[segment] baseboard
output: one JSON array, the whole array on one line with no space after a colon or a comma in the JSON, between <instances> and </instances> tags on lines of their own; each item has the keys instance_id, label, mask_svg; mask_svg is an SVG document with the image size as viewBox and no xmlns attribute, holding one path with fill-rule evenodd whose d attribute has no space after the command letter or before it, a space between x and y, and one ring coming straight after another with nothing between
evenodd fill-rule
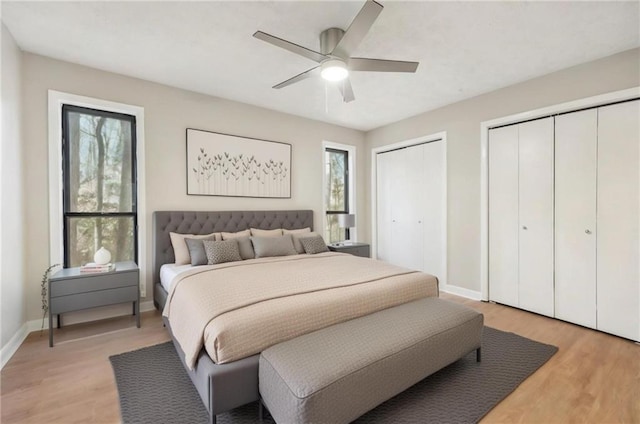
<instances>
[{"instance_id":1,"label":"baseboard","mask_svg":"<svg viewBox=\"0 0 640 424\"><path fill-rule=\"evenodd\" d=\"M482 294L480 291L476 291L460 287L447 284L441 287L441 291L474 300L478 300L478 301L482 299Z\"/></svg>"},{"instance_id":2,"label":"baseboard","mask_svg":"<svg viewBox=\"0 0 640 424\"><path fill-rule=\"evenodd\" d=\"M8 342L0 351L0 369L2 369L5 365L17 351L23 342L29 334L28 327L28 323L24 323L12 337Z\"/></svg>"}]
</instances>

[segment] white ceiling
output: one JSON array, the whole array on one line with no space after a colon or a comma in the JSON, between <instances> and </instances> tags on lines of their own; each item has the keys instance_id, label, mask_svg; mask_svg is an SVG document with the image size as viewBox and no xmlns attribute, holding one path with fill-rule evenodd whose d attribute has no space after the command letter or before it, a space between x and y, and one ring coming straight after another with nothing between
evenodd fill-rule
<instances>
[{"instance_id":1,"label":"white ceiling","mask_svg":"<svg viewBox=\"0 0 640 424\"><path fill-rule=\"evenodd\" d=\"M381 0L385 8L353 56L401 60L420 61L417 74L353 73L351 79L356 98L354 102L344 104L337 89L326 86L320 79L310 79L279 90L271 89L274 85L312 67L315 63L251 37L257 29L319 51L319 33L330 27L346 28L363 5L363 1L332 2L238 2L1 2L2 20L23 50L67 61L361 130L368 130L448 104L555 71L640 46L640 2L405 2Z\"/></svg>"}]
</instances>

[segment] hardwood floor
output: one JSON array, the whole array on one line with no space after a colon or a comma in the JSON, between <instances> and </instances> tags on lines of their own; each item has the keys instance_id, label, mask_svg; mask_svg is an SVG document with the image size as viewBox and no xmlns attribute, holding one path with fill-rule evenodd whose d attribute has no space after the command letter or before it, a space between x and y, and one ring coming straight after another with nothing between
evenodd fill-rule
<instances>
[{"instance_id":1,"label":"hardwood floor","mask_svg":"<svg viewBox=\"0 0 640 424\"><path fill-rule=\"evenodd\" d=\"M578 422L603 423L640 423L640 346L630 341L505 306L474 301L447 294L441 296L483 311L486 325L560 347L559 352L546 364L488 414L481 422L555 423ZM32 332L0 374L0 423L115 423L120 421L116 387L108 356L167 341L169 337L161 322L160 312L142 313L142 329L136 329L132 316L67 327L56 331L54 348L48 348L47 333Z\"/></svg>"}]
</instances>

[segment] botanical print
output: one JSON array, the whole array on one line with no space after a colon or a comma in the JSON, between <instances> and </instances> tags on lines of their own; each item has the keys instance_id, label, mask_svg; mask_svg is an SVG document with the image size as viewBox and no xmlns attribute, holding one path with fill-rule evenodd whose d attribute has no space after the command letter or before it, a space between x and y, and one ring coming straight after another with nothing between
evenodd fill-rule
<instances>
[{"instance_id":1,"label":"botanical print","mask_svg":"<svg viewBox=\"0 0 640 424\"><path fill-rule=\"evenodd\" d=\"M290 198L290 176L291 148L289 144L259 140L191 129L187 129L187 194L210 195Z\"/></svg>"}]
</instances>

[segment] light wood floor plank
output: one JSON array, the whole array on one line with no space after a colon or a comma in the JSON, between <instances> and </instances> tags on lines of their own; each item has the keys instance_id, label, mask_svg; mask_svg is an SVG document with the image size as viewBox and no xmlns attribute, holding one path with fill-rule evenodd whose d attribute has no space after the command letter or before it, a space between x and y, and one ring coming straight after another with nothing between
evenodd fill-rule
<instances>
[{"instance_id":1,"label":"light wood floor plank","mask_svg":"<svg viewBox=\"0 0 640 424\"><path fill-rule=\"evenodd\" d=\"M465 304L484 313L486 325L560 347L559 352L484 418L482 423L570 423L574 422L605 423L640 423L640 346L630 341L505 306L474 301L443 293L444 298ZM119 423L119 409L114 377L107 357L170 340L158 311L142 313L142 329L136 329L132 316L70 326L56 331L54 348L48 348L47 332L30 334L14 356L5 366L0 375L0 423Z\"/></svg>"}]
</instances>

